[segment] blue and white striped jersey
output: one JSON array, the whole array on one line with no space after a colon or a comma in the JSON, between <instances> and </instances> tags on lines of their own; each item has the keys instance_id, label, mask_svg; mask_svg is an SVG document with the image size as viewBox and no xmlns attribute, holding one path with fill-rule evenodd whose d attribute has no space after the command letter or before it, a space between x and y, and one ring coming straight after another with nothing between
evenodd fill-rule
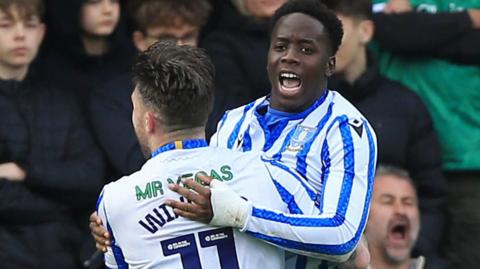
<instances>
[{"instance_id":1,"label":"blue and white striped jersey","mask_svg":"<svg viewBox=\"0 0 480 269\"><path fill-rule=\"evenodd\" d=\"M107 268L268 268L284 268L284 251L278 248L233 229L213 227L177 216L165 203L167 198L183 200L178 194L169 190L167 186L172 183L179 183L182 178L195 178L198 173L205 173L228 184L233 190L253 203L252 214L246 223L260 223L251 229L247 224L246 232L253 235L271 237L269 241L287 249L301 253L313 251L318 253L323 247L315 242L320 232L313 227L306 229L300 226L282 225L286 223L315 223L319 212L314 200L315 192L301 176L273 160L263 159L257 152L242 153L220 148L206 147L206 140L185 140L162 146L150 160L137 172L105 186L99 198L97 209L99 215L112 236L112 246L105 255ZM278 222L273 230L256 229L260 226L271 225ZM306 214L302 216L287 213Z\"/></svg>"},{"instance_id":2,"label":"blue and white striped jersey","mask_svg":"<svg viewBox=\"0 0 480 269\"><path fill-rule=\"evenodd\" d=\"M345 253L357 244L365 227L369 210L377 152L376 139L373 129L359 111L337 92L327 90L310 108L303 112L286 117L269 125L265 117L269 104L269 97L264 97L242 107L226 112L219 124L216 134L211 139L210 145L242 151L262 151L275 160L277 160L301 174L315 190L318 207L321 213L318 220L309 224L289 223L285 222L285 225L301 225L311 227L315 224L322 228L324 250L326 254ZM260 226L251 221L249 229L253 230L259 227L265 231L276 228L269 226ZM270 241L274 240L263 234L258 236L258 238ZM265 219L271 218L264 215Z\"/></svg>"}]
</instances>

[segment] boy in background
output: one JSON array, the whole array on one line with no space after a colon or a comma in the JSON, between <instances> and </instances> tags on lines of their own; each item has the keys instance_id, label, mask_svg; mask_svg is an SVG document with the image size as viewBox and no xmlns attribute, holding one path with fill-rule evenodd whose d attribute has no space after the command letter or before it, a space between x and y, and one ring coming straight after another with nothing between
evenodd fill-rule
<instances>
[{"instance_id":1,"label":"boy in background","mask_svg":"<svg viewBox=\"0 0 480 269\"><path fill-rule=\"evenodd\" d=\"M65 93L52 88L45 78L39 76L32 66L45 32L45 26L41 20L44 9L41 0L1 0L0 5L0 109L2 116L0 120L0 265L4 269L43 268L77 268L77 252L82 240L79 235L79 228L74 221L75 217L83 218L82 214L91 210L94 206L92 200L102 185L103 169L100 153L96 147L74 100Z\"/></svg>"}]
</instances>

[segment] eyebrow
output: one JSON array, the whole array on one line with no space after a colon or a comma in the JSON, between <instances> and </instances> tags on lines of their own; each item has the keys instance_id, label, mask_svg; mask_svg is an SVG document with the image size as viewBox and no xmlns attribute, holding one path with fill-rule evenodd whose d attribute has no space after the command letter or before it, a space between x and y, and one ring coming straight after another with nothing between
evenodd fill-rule
<instances>
[{"instance_id":1,"label":"eyebrow","mask_svg":"<svg viewBox=\"0 0 480 269\"><path fill-rule=\"evenodd\" d=\"M320 41L318 40L321 40L321 37L317 37L319 38L304 38L300 39L300 43L308 43L312 44ZM275 39L282 41L289 41L290 39L289 37L285 36L277 36L272 38Z\"/></svg>"}]
</instances>

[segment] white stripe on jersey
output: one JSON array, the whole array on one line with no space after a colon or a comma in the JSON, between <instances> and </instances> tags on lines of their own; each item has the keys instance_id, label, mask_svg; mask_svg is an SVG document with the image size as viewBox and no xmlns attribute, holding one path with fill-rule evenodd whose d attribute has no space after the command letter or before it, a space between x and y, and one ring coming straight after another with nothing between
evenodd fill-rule
<instances>
[{"instance_id":1,"label":"white stripe on jersey","mask_svg":"<svg viewBox=\"0 0 480 269\"><path fill-rule=\"evenodd\" d=\"M318 206L321 211L320 219L313 222L301 220L290 222L280 221L281 217L272 217L267 214L259 214L263 211L254 211L255 216L250 223L248 229L257 237L284 246L311 251L315 250L329 254L344 254L355 247L364 229L368 215L376 160L376 137L366 119L347 101L338 92L328 91L311 108L286 122L280 131L270 130L266 127L262 113L270 103L266 98L261 98L250 104L227 112L218 126L218 130L211 140L211 145L243 151L265 151L267 155L294 169L308 180L318 194ZM268 235L268 231L280 222L286 230L296 226L315 226L323 228L322 235L329 234L312 246L305 244L298 245Z\"/></svg>"}]
</instances>

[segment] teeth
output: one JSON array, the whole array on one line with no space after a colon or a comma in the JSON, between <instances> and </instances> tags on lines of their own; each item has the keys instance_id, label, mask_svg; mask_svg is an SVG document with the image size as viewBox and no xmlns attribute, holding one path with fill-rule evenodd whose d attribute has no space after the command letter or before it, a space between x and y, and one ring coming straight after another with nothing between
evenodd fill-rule
<instances>
[{"instance_id":1,"label":"teeth","mask_svg":"<svg viewBox=\"0 0 480 269\"><path fill-rule=\"evenodd\" d=\"M296 74L290 73L283 73L279 76L282 78L291 79L298 79L298 76Z\"/></svg>"}]
</instances>

